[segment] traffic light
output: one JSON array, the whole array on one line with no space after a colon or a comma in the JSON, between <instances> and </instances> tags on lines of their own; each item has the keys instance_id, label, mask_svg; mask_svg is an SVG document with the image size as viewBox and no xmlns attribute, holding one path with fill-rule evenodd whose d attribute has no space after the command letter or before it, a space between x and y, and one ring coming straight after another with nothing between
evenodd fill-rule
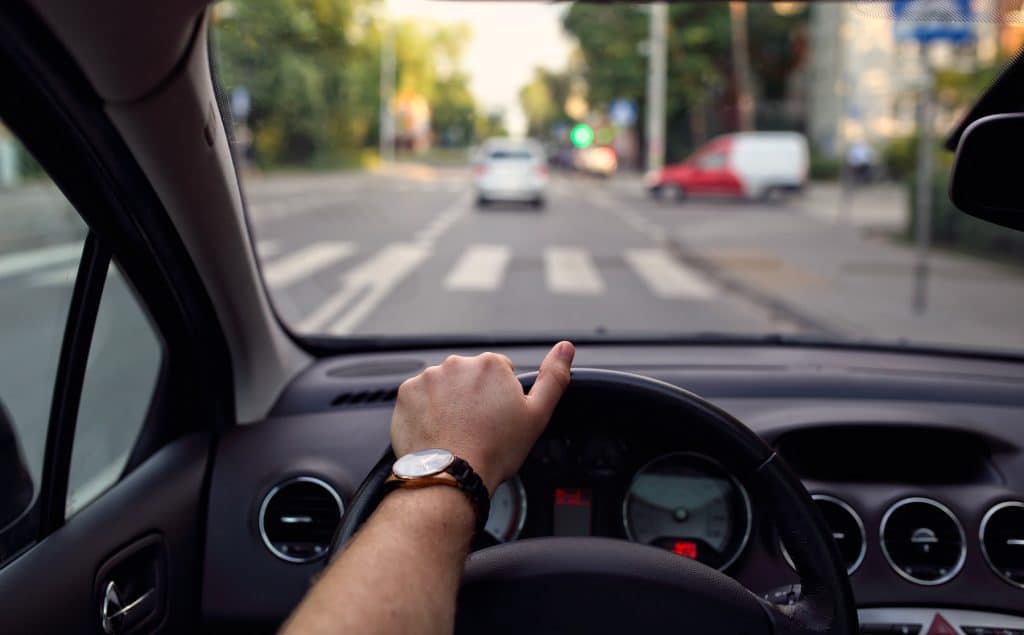
<instances>
[{"instance_id":1,"label":"traffic light","mask_svg":"<svg viewBox=\"0 0 1024 635\"><path fill-rule=\"evenodd\" d=\"M585 148L591 145L594 140L594 132L590 125L583 123L581 123L574 126L570 133L570 139L574 146L578 148Z\"/></svg>"}]
</instances>

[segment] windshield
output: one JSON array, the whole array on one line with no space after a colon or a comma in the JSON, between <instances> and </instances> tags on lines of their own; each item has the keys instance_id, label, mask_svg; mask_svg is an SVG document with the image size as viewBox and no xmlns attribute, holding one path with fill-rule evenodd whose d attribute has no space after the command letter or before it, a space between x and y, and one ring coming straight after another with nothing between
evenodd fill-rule
<instances>
[{"instance_id":1,"label":"windshield","mask_svg":"<svg viewBox=\"0 0 1024 635\"><path fill-rule=\"evenodd\" d=\"M928 30L899 2L891 11L839 3L564 4L418 0L223 1L214 7L213 60L231 115L236 157L266 285L282 322L298 335L347 337L436 336L609 338L787 334L829 339L899 342L1024 352L1024 236L964 215L951 205L947 193L952 154L941 148L943 138L1018 48L1024 32L1014 21L961 21Z\"/></svg>"}]
</instances>

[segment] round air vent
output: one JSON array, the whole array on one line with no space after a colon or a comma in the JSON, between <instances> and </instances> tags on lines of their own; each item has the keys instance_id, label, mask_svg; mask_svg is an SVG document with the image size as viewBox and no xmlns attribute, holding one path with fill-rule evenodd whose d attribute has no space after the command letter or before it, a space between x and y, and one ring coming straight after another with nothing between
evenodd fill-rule
<instances>
[{"instance_id":1,"label":"round air vent","mask_svg":"<svg viewBox=\"0 0 1024 635\"><path fill-rule=\"evenodd\" d=\"M1010 584L1024 588L1024 503L1012 501L1000 503L992 507L983 518L980 530L980 535L984 557L995 573Z\"/></svg>"},{"instance_id":2,"label":"round air vent","mask_svg":"<svg viewBox=\"0 0 1024 635\"><path fill-rule=\"evenodd\" d=\"M881 525L881 540L883 553L896 572L907 580L924 585L939 585L955 577L962 567L966 556L965 539L963 528L955 516L948 508L934 500L923 498L908 498L895 503L884 515Z\"/></svg>"},{"instance_id":3,"label":"round air vent","mask_svg":"<svg viewBox=\"0 0 1024 635\"><path fill-rule=\"evenodd\" d=\"M846 502L827 494L815 494L811 496L815 501L833 535L847 569L848 574L852 574L860 565L864 558L866 552L865 529L860 517ZM780 545L783 556L790 567L795 569L791 559L784 546Z\"/></svg>"},{"instance_id":4,"label":"round air vent","mask_svg":"<svg viewBox=\"0 0 1024 635\"><path fill-rule=\"evenodd\" d=\"M325 556L343 512L343 504L337 492L327 483L317 478L303 476L287 480L271 489L262 501L259 513L259 527L261 536L268 549L277 557L288 562L299 563L310 562Z\"/></svg>"}]
</instances>

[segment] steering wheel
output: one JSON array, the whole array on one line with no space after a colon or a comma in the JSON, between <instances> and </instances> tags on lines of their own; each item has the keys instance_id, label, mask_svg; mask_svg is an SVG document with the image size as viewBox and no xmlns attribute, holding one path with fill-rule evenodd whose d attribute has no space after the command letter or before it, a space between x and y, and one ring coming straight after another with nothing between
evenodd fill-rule
<instances>
[{"instance_id":1,"label":"steering wheel","mask_svg":"<svg viewBox=\"0 0 1024 635\"><path fill-rule=\"evenodd\" d=\"M622 540L588 537L535 538L494 546L471 554L467 560L456 615L456 633L573 633L680 632L704 635L793 635L808 634L857 635L858 625L851 587L835 541L805 488L777 454L743 423L700 397L670 384L635 374L607 370L575 368L565 398L645 404L662 409L729 455L729 464L750 489L759 512L766 514L778 530L800 580L800 598L784 607L765 601L722 572L664 550ZM331 544L332 558L379 504L395 456L389 449L355 494ZM536 372L519 376L526 390L532 386Z\"/></svg>"}]
</instances>

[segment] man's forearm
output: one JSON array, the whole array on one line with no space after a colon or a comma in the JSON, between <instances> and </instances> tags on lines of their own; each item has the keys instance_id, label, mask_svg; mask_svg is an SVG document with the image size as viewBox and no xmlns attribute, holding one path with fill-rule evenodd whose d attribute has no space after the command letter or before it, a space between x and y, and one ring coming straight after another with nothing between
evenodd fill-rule
<instances>
[{"instance_id":1,"label":"man's forearm","mask_svg":"<svg viewBox=\"0 0 1024 635\"><path fill-rule=\"evenodd\" d=\"M452 487L432 486L416 490L399 490L388 495L357 535L328 569L287 623L283 631L288 635L350 633L405 633L448 634L452 632L454 617L454 601L473 532L474 520L473 508L463 493Z\"/></svg>"}]
</instances>

